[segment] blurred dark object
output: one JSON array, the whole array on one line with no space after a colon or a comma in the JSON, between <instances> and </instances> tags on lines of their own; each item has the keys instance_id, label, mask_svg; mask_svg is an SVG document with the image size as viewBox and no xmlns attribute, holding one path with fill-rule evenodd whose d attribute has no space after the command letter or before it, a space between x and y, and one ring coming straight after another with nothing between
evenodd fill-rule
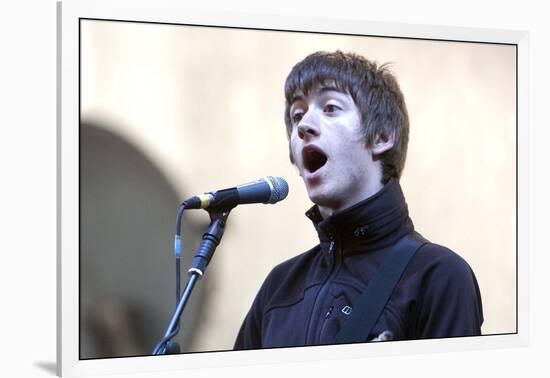
<instances>
[{"instance_id":1,"label":"blurred dark object","mask_svg":"<svg viewBox=\"0 0 550 378\"><path fill-rule=\"evenodd\" d=\"M181 200L172 186L157 167L140 151L117 135L91 122L82 122L80 129L80 353L80 359L146 355L150 354L155 344L162 335L175 307L175 266L173 252L173 243L176 213ZM181 320L181 331L174 340L180 345L182 352L188 351L198 324L198 314L204 301L205 291L198 285ZM182 269L184 273L191 260L186 254L190 247L197 245L203 226L194 225L184 218L184 255L182 259Z\"/></svg>"}]
</instances>

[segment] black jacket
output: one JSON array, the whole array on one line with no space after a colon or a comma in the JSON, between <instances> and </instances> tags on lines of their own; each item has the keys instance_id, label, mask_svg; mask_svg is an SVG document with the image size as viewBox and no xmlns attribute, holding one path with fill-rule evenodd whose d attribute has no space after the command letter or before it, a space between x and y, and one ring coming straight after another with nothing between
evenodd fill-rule
<instances>
[{"instance_id":1,"label":"black jacket","mask_svg":"<svg viewBox=\"0 0 550 378\"><path fill-rule=\"evenodd\" d=\"M321 242L316 247L277 266L268 275L256 297L241 327L235 345L235 349L246 349L327 344L333 344L342 323L353 310L353 306L379 268L388 250L401 238L414 230L398 180L391 180L381 191L369 198L324 220L315 206L305 214L313 221ZM394 340L479 335L483 318L480 292L475 276L468 264L454 252L439 245L428 243L418 250L405 270L368 339L372 340L383 334Z\"/></svg>"}]
</instances>

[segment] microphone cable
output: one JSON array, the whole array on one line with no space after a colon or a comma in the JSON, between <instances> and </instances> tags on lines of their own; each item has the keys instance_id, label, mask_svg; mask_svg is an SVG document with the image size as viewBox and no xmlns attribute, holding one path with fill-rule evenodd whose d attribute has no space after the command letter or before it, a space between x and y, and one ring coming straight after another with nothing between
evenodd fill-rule
<instances>
[{"instance_id":1,"label":"microphone cable","mask_svg":"<svg viewBox=\"0 0 550 378\"><path fill-rule=\"evenodd\" d=\"M176 307L181 297L181 260L182 238L181 234L182 222L183 214L187 204L184 201L180 206L178 210L176 221L176 230L174 242L174 254L175 258L176 278ZM180 325L180 321L178 320L175 331L174 336L179 332Z\"/></svg>"},{"instance_id":2,"label":"microphone cable","mask_svg":"<svg viewBox=\"0 0 550 378\"><path fill-rule=\"evenodd\" d=\"M183 214L187 204L184 201L180 206L176 218L176 229L174 241L174 252L176 276L176 306L177 306L181 297L181 256L182 242L181 229ZM170 342L172 338L177 335L180 329L180 320L178 320L175 327L171 333L163 337L161 341L157 343L152 353L153 355L164 354L168 350L173 348L178 343Z\"/></svg>"}]
</instances>

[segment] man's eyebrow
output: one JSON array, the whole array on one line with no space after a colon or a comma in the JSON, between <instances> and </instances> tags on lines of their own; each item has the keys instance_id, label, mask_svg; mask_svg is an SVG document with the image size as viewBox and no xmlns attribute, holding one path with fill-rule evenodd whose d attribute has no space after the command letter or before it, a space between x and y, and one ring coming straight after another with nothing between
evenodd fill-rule
<instances>
[{"instance_id":1,"label":"man's eyebrow","mask_svg":"<svg viewBox=\"0 0 550 378\"><path fill-rule=\"evenodd\" d=\"M295 103L297 101L304 100L304 95L302 94L298 94L293 96L290 102L291 105Z\"/></svg>"},{"instance_id":2,"label":"man's eyebrow","mask_svg":"<svg viewBox=\"0 0 550 378\"><path fill-rule=\"evenodd\" d=\"M332 91L337 92L344 94L345 94L345 92L338 88L334 86L324 86L320 88L319 89L319 93L332 92Z\"/></svg>"}]
</instances>

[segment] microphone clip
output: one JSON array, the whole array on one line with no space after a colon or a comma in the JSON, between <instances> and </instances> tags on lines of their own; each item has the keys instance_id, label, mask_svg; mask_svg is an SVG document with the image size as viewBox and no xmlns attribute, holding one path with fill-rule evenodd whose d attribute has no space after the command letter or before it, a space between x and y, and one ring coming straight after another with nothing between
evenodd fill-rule
<instances>
[{"instance_id":1,"label":"microphone clip","mask_svg":"<svg viewBox=\"0 0 550 378\"><path fill-rule=\"evenodd\" d=\"M218 213L230 211L238 205L240 201L240 196L238 190L233 188L213 192L209 192L202 195L191 197L186 200L181 204L187 209L206 209L209 213L214 212Z\"/></svg>"},{"instance_id":2,"label":"microphone clip","mask_svg":"<svg viewBox=\"0 0 550 378\"><path fill-rule=\"evenodd\" d=\"M240 201L240 198L238 190L234 188L216 191L213 195L214 197L213 203L208 207L208 211L210 215L211 220L215 217L223 216L224 212L228 215L230 211L238 205ZM227 218L227 216L224 217Z\"/></svg>"}]
</instances>

